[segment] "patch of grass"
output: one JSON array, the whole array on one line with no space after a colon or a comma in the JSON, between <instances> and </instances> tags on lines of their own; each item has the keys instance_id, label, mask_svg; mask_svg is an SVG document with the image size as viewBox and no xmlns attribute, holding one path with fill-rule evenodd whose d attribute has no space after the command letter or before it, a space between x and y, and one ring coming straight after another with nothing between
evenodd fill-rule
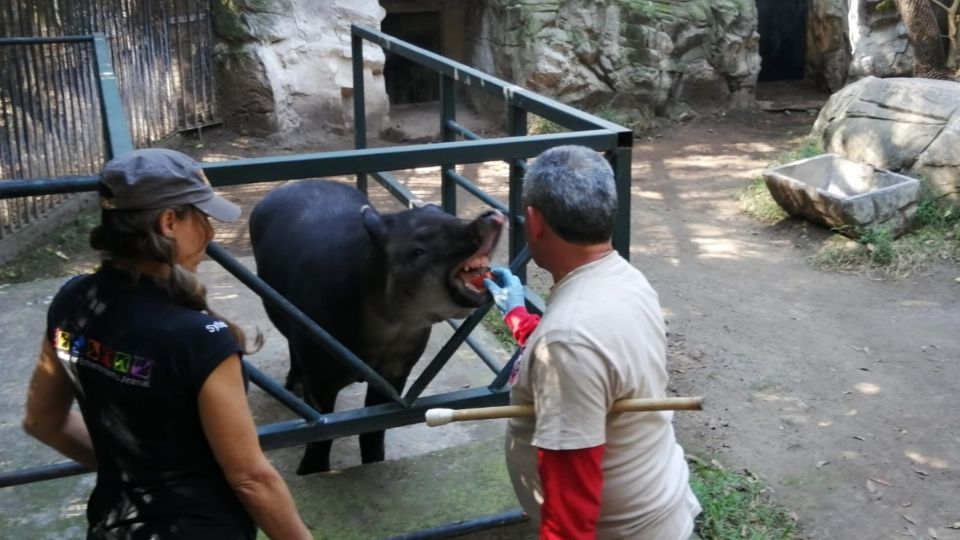
<instances>
[{"instance_id":1,"label":"patch of grass","mask_svg":"<svg viewBox=\"0 0 960 540\"><path fill-rule=\"evenodd\" d=\"M516 343L510 331L503 321L503 317L496 307L492 307L484 316L482 323L487 330L493 334L496 339L510 350L516 347Z\"/></svg>"},{"instance_id":2,"label":"patch of grass","mask_svg":"<svg viewBox=\"0 0 960 540\"><path fill-rule=\"evenodd\" d=\"M694 457L691 461L691 485L703 509L695 524L697 532L704 540L731 540L735 539L770 540L774 539L789 540L794 538L795 521L787 512L772 501L768 491L755 476L747 471L740 473L731 472L715 463L709 464Z\"/></svg>"},{"instance_id":3,"label":"patch of grass","mask_svg":"<svg viewBox=\"0 0 960 540\"><path fill-rule=\"evenodd\" d=\"M538 116L531 113L529 116L528 129L528 134L535 135L559 133L569 131L562 126L544 118Z\"/></svg>"},{"instance_id":4,"label":"patch of grass","mask_svg":"<svg viewBox=\"0 0 960 540\"><path fill-rule=\"evenodd\" d=\"M76 218L48 235L42 244L21 254L11 261L0 266L0 281L7 283L20 283L34 280L75 274L90 271L99 264L99 258L89 246L89 233L99 222L99 210L91 209L78 214Z\"/></svg>"},{"instance_id":5,"label":"patch of grass","mask_svg":"<svg viewBox=\"0 0 960 540\"><path fill-rule=\"evenodd\" d=\"M874 279L897 280L922 271L935 261L947 261L960 264L960 212L948 206L939 204L936 199L928 198L919 202L914 219L914 230L894 240L887 231L855 231L855 241L838 234L831 236L812 258L812 262L817 268L865 275Z\"/></svg>"},{"instance_id":6,"label":"patch of grass","mask_svg":"<svg viewBox=\"0 0 960 540\"><path fill-rule=\"evenodd\" d=\"M742 211L764 223L775 223L789 216L775 201L768 190L764 179L761 177L755 179L742 190L738 195L738 200Z\"/></svg>"},{"instance_id":7,"label":"patch of grass","mask_svg":"<svg viewBox=\"0 0 960 540\"><path fill-rule=\"evenodd\" d=\"M786 218L788 214L778 205L771 195L761 174L754 178L738 195L738 200L742 211L765 223L774 223ZM772 167L820 155L824 152L816 140L807 138L798 147L782 153L777 156L769 166Z\"/></svg>"}]
</instances>

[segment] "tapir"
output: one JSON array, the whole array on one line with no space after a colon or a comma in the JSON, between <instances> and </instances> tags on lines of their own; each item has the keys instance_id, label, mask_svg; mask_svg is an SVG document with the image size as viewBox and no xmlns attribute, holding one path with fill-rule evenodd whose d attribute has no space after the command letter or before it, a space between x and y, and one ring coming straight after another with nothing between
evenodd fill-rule
<instances>
[{"instance_id":1,"label":"tapir","mask_svg":"<svg viewBox=\"0 0 960 540\"><path fill-rule=\"evenodd\" d=\"M449 319L463 318L490 298L479 277L486 271L506 218L498 211L487 211L472 221L460 219L431 204L394 213L379 213L359 190L346 184L322 180L303 180L274 189L255 206L250 219L250 235L259 277L300 309L401 392L412 369L426 347L433 324ZM303 398L322 413L332 413L338 392L358 377L284 316L265 305L270 320L288 340L291 365L285 386L292 390L302 377ZM329 470L331 441L309 443L296 473L303 475ZM360 434L361 461L367 463L384 460L384 431ZM368 386L365 406L387 403L390 399Z\"/></svg>"}]
</instances>

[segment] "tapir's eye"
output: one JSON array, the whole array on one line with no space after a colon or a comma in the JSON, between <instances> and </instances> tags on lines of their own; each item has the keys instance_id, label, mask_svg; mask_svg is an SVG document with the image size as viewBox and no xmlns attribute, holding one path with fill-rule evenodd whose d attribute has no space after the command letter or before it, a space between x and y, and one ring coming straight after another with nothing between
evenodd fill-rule
<instances>
[{"instance_id":1,"label":"tapir's eye","mask_svg":"<svg viewBox=\"0 0 960 540\"><path fill-rule=\"evenodd\" d=\"M421 256L425 254L425 250L424 250L420 248L415 248L411 250L410 254L412 258L416 258Z\"/></svg>"}]
</instances>

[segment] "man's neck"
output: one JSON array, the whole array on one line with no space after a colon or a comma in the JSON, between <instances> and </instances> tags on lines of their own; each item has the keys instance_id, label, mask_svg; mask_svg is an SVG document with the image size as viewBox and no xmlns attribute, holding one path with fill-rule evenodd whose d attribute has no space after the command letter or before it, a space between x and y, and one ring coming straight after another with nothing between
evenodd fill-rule
<instances>
[{"instance_id":1,"label":"man's neck","mask_svg":"<svg viewBox=\"0 0 960 540\"><path fill-rule=\"evenodd\" d=\"M566 245L557 251L558 254L557 259L549 270L555 283L557 283L569 274L578 268L596 261L604 257L613 251L612 243L608 242L606 243L586 245L573 244L564 242Z\"/></svg>"}]
</instances>

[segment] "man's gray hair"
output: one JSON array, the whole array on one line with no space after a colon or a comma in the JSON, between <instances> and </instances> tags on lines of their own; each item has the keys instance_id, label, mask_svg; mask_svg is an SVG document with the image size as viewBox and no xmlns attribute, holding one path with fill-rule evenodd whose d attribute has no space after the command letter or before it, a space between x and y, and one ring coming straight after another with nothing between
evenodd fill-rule
<instances>
[{"instance_id":1,"label":"man's gray hair","mask_svg":"<svg viewBox=\"0 0 960 540\"><path fill-rule=\"evenodd\" d=\"M562 239L572 243L586 245L607 242L613 237L617 208L617 195L613 172L608 162L597 152L582 146L567 145L553 148L541 153L528 168L523 185L522 202L524 207L531 206L540 211L548 225Z\"/></svg>"}]
</instances>

